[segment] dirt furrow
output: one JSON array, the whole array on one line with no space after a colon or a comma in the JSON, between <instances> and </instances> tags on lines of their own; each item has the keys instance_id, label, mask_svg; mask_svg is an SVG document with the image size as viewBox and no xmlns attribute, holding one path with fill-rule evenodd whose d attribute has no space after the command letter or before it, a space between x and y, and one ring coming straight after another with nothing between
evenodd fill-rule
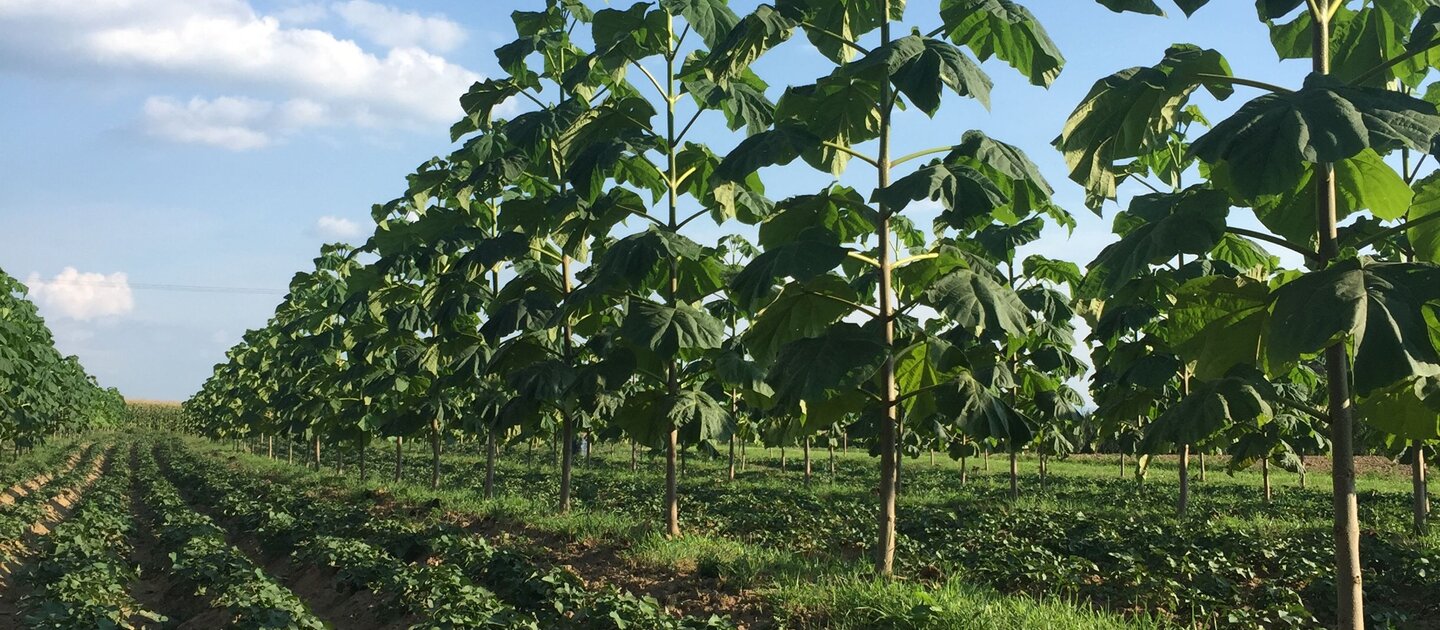
<instances>
[{"instance_id":1,"label":"dirt furrow","mask_svg":"<svg viewBox=\"0 0 1440 630\"><path fill-rule=\"evenodd\" d=\"M84 447L82 445L81 450L70 455L61 469L57 471L42 473L23 482L15 484L0 493L0 506L10 505L40 489L48 484L55 478L65 476L80 463Z\"/></svg>"}]
</instances>

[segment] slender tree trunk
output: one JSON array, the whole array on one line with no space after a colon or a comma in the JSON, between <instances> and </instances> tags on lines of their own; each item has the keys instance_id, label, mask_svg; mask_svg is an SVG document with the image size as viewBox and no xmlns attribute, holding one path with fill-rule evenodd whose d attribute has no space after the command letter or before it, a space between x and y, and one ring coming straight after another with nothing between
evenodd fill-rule
<instances>
[{"instance_id":1,"label":"slender tree trunk","mask_svg":"<svg viewBox=\"0 0 1440 630\"><path fill-rule=\"evenodd\" d=\"M729 442L728 455L727 479L732 481L735 479L736 471L736 455L735 440L733 436Z\"/></svg>"},{"instance_id":2,"label":"slender tree trunk","mask_svg":"<svg viewBox=\"0 0 1440 630\"><path fill-rule=\"evenodd\" d=\"M667 433L666 463L665 514L667 535L673 538L680 536L677 475L676 470L676 462L678 446L678 430L673 429Z\"/></svg>"},{"instance_id":3,"label":"slender tree trunk","mask_svg":"<svg viewBox=\"0 0 1440 630\"><path fill-rule=\"evenodd\" d=\"M1048 471L1047 466L1047 460L1046 456L1042 452L1039 456L1039 475L1040 485L1042 492L1046 487L1047 475Z\"/></svg>"},{"instance_id":4,"label":"slender tree trunk","mask_svg":"<svg viewBox=\"0 0 1440 630\"><path fill-rule=\"evenodd\" d=\"M842 432L842 454L848 454L848 431L844 431L846 432Z\"/></svg>"},{"instance_id":5,"label":"slender tree trunk","mask_svg":"<svg viewBox=\"0 0 1440 630\"><path fill-rule=\"evenodd\" d=\"M1427 482L1427 473L1424 458L1424 446L1422 441L1414 440L1412 447L1412 472L1414 523L1415 533L1422 536L1428 533L1428 522L1429 506Z\"/></svg>"},{"instance_id":6,"label":"slender tree trunk","mask_svg":"<svg viewBox=\"0 0 1440 630\"><path fill-rule=\"evenodd\" d=\"M1262 486L1264 501L1265 505L1271 505L1273 496L1272 490L1268 457L1261 459L1262 469Z\"/></svg>"},{"instance_id":7,"label":"slender tree trunk","mask_svg":"<svg viewBox=\"0 0 1440 630\"><path fill-rule=\"evenodd\" d=\"M1015 500L1020 496L1018 484L1018 454L1012 449L1009 454L1010 499Z\"/></svg>"},{"instance_id":8,"label":"slender tree trunk","mask_svg":"<svg viewBox=\"0 0 1440 630\"><path fill-rule=\"evenodd\" d=\"M636 444L633 439L630 442L630 468L631 472L636 472L638 469L638 449Z\"/></svg>"},{"instance_id":9,"label":"slender tree trunk","mask_svg":"<svg viewBox=\"0 0 1440 630\"><path fill-rule=\"evenodd\" d=\"M437 418L432 420L431 433L432 461L432 471L430 486L432 490L439 489L440 485L441 467L441 457L442 445L440 420Z\"/></svg>"},{"instance_id":10,"label":"slender tree trunk","mask_svg":"<svg viewBox=\"0 0 1440 630\"><path fill-rule=\"evenodd\" d=\"M570 510L575 429L571 413L567 410L562 413L562 431L561 448L563 449L560 485L557 511L563 515ZM567 313L562 331L564 354L568 362L573 362L573 334L570 322L570 317ZM570 257L566 254L562 259L563 294L568 297L571 291Z\"/></svg>"},{"instance_id":11,"label":"slender tree trunk","mask_svg":"<svg viewBox=\"0 0 1440 630\"><path fill-rule=\"evenodd\" d=\"M830 482L832 485L836 479L836 470L835 449L833 444L833 440L827 440Z\"/></svg>"},{"instance_id":12,"label":"slender tree trunk","mask_svg":"<svg viewBox=\"0 0 1440 630\"><path fill-rule=\"evenodd\" d=\"M272 435L267 437L267 455L268 459L273 460L275 459L274 452L274 436Z\"/></svg>"},{"instance_id":13,"label":"slender tree trunk","mask_svg":"<svg viewBox=\"0 0 1440 630\"><path fill-rule=\"evenodd\" d=\"M881 464L879 486L878 535L875 566L877 574L887 577L893 575L894 555L896 545L898 462L898 393L893 352L888 352L882 368L881 388L880 445ZM885 348L894 350L894 308L892 301L891 209L883 202L879 205L878 246L879 271L878 312ZM877 187L883 189L890 185L890 142L892 105L890 81L881 81ZM890 9L892 0L881 0L878 7L880 24L880 47L887 47L891 41Z\"/></svg>"},{"instance_id":14,"label":"slender tree trunk","mask_svg":"<svg viewBox=\"0 0 1440 630\"><path fill-rule=\"evenodd\" d=\"M1119 475L1122 479L1125 477L1126 459L1126 454L1122 451L1119 456Z\"/></svg>"},{"instance_id":15,"label":"slender tree trunk","mask_svg":"<svg viewBox=\"0 0 1440 630\"><path fill-rule=\"evenodd\" d=\"M1305 454L1299 455L1300 461L1299 482L1299 486L1302 490L1307 488L1308 475L1308 471L1305 460Z\"/></svg>"},{"instance_id":16,"label":"slender tree trunk","mask_svg":"<svg viewBox=\"0 0 1440 630\"><path fill-rule=\"evenodd\" d=\"M803 447L804 479L805 487L809 488L811 484L812 469L811 468L810 445L811 439L807 436L804 440Z\"/></svg>"},{"instance_id":17,"label":"slender tree trunk","mask_svg":"<svg viewBox=\"0 0 1440 630\"><path fill-rule=\"evenodd\" d=\"M1181 447L1179 455L1179 496L1177 506L1177 516L1184 517L1188 511L1190 478L1189 477L1189 469L1190 445L1186 444Z\"/></svg>"},{"instance_id":18,"label":"slender tree trunk","mask_svg":"<svg viewBox=\"0 0 1440 630\"><path fill-rule=\"evenodd\" d=\"M287 464L293 465L294 461L293 452L294 441L293 438L287 441Z\"/></svg>"},{"instance_id":19,"label":"slender tree trunk","mask_svg":"<svg viewBox=\"0 0 1440 630\"><path fill-rule=\"evenodd\" d=\"M927 449L929 457L929 462L932 467L935 465L935 453L934 449Z\"/></svg>"},{"instance_id":20,"label":"slender tree trunk","mask_svg":"<svg viewBox=\"0 0 1440 630\"><path fill-rule=\"evenodd\" d=\"M314 462L315 469L317 472L321 470L321 440L317 435L313 440Z\"/></svg>"},{"instance_id":21,"label":"slender tree trunk","mask_svg":"<svg viewBox=\"0 0 1440 630\"><path fill-rule=\"evenodd\" d=\"M982 470L987 473L990 469L989 464L989 457L990 453L987 447L982 450Z\"/></svg>"},{"instance_id":22,"label":"slender tree trunk","mask_svg":"<svg viewBox=\"0 0 1440 630\"><path fill-rule=\"evenodd\" d=\"M1199 481L1203 483L1207 480L1207 475L1206 456L1204 450L1198 452L1199 467L1200 473Z\"/></svg>"},{"instance_id":23,"label":"slender tree trunk","mask_svg":"<svg viewBox=\"0 0 1440 630\"><path fill-rule=\"evenodd\" d=\"M779 468L782 472L786 470L787 464L786 450L783 444L780 448Z\"/></svg>"},{"instance_id":24,"label":"slender tree trunk","mask_svg":"<svg viewBox=\"0 0 1440 630\"><path fill-rule=\"evenodd\" d=\"M494 437L493 430L487 431L486 462L486 466L483 491L485 499L494 499L495 468L497 457L497 445Z\"/></svg>"},{"instance_id":25,"label":"slender tree trunk","mask_svg":"<svg viewBox=\"0 0 1440 630\"><path fill-rule=\"evenodd\" d=\"M1360 539L1353 453L1353 424L1348 357L1344 345L1337 342L1325 350L1325 363L1331 428L1335 550L1337 598L1336 615L1338 630L1362 630L1365 625L1360 550ZM1315 164L1314 184L1316 188L1319 255L1322 268L1339 254L1336 218L1335 175L1333 164ZM1315 0L1315 6L1321 15L1314 17L1312 51L1315 73L1330 74L1330 23L1326 16L1334 0Z\"/></svg>"},{"instance_id":26,"label":"slender tree trunk","mask_svg":"<svg viewBox=\"0 0 1440 630\"><path fill-rule=\"evenodd\" d=\"M394 477L394 483L398 484L402 481L403 471L403 436L397 436L395 444Z\"/></svg>"},{"instance_id":27,"label":"slender tree trunk","mask_svg":"<svg viewBox=\"0 0 1440 630\"><path fill-rule=\"evenodd\" d=\"M968 473L967 458L962 456L960 459L960 486L965 486L968 480Z\"/></svg>"}]
</instances>

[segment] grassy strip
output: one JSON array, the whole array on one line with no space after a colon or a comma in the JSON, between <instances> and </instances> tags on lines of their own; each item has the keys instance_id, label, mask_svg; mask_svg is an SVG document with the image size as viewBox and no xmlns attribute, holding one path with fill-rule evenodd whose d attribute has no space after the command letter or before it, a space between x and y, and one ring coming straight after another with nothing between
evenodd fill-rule
<instances>
[{"instance_id":1,"label":"grassy strip","mask_svg":"<svg viewBox=\"0 0 1440 630\"><path fill-rule=\"evenodd\" d=\"M166 621L165 616L145 609L129 594L128 587L140 577L137 568L127 561L131 550L129 540L135 528L128 493L131 484L128 467L122 458L113 463L109 472L98 480L69 519L59 525L49 537L41 558L24 578L34 587L20 603L27 628L63 630L78 628L139 628Z\"/></svg>"},{"instance_id":2,"label":"grassy strip","mask_svg":"<svg viewBox=\"0 0 1440 630\"><path fill-rule=\"evenodd\" d=\"M215 607L225 610L230 615L228 626L252 630L324 630L325 624L311 614L298 597L254 565L238 550L225 541L224 532L209 519L189 508L174 486L162 476L152 455L143 448L139 455L136 474L145 504L153 514L152 530L156 532L161 546L170 552L172 575L191 586L197 596L208 596Z\"/></svg>"}]
</instances>

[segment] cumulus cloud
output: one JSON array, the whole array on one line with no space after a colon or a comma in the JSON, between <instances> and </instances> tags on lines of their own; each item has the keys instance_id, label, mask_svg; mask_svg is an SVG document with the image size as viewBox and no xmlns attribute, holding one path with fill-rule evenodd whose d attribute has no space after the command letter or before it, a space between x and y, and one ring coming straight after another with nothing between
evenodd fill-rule
<instances>
[{"instance_id":1,"label":"cumulus cloud","mask_svg":"<svg viewBox=\"0 0 1440 630\"><path fill-rule=\"evenodd\" d=\"M351 0L334 4L333 9L348 25L369 40L381 45L391 47L413 47L442 52L448 52L458 47L466 39L466 31L458 24L441 16L423 16L413 12L407 12L365 0Z\"/></svg>"},{"instance_id":2,"label":"cumulus cloud","mask_svg":"<svg viewBox=\"0 0 1440 630\"><path fill-rule=\"evenodd\" d=\"M318 219L314 227L315 233L326 239L343 241L362 237L364 232L361 226L355 221L341 217L329 216L324 216Z\"/></svg>"},{"instance_id":3,"label":"cumulus cloud","mask_svg":"<svg viewBox=\"0 0 1440 630\"><path fill-rule=\"evenodd\" d=\"M134 311L133 293L126 273L120 272L105 274L79 271L72 267L67 267L49 281L32 272L26 283L30 289L30 296L45 313L76 320L89 320L124 315Z\"/></svg>"},{"instance_id":4,"label":"cumulus cloud","mask_svg":"<svg viewBox=\"0 0 1440 630\"><path fill-rule=\"evenodd\" d=\"M316 6L300 5L280 10L277 15L261 14L245 0L0 0L0 66L47 76L58 70L99 73L112 77L185 81L198 90L211 89L234 95L264 94L282 96L266 112L240 95L183 103L171 98L146 102L145 124L157 113L180 119L173 129L160 125L160 137L232 148L262 147L285 117L272 114L288 104L306 104L313 116L340 123L407 126L448 124L459 117L458 98L480 75L414 44L442 51L464 39L464 30L446 20L403 12L366 2L335 5L358 32L371 32L388 50L373 52L324 30L297 26L324 16ZM377 34L382 25L394 33Z\"/></svg>"},{"instance_id":5,"label":"cumulus cloud","mask_svg":"<svg viewBox=\"0 0 1440 630\"><path fill-rule=\"evenodd\" d=\"M326 106L307 99L293 99L280 104L242 97L221 97L214 99L193 98L186 102L167 97L150 97L143 107L143 129L149 135L174 142L210 145L236 151L242 151L266 147L279 138L304 128L328 123Z\"/></svg>"}]
</instances>

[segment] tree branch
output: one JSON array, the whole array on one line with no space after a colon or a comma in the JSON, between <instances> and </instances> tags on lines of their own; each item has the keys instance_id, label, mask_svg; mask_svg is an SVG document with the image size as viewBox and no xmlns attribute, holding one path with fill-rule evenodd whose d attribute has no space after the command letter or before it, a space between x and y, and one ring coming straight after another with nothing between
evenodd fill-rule
<instances>
[{"instance_id":1,"label":"tree branch","mask_svg":"<svg viewBox=\"0 0 1440 630\"><path fill-rule=\"evenodd\" d=\"M1319 258L1318 252L1296 245L1284 239L1271 235L1260 232L1238 227L1226 226L1226 231L1239 236L1244 236L1276 245L1303 255L1308 260L1314 260Z\"/></svg>"}]
</instances>

